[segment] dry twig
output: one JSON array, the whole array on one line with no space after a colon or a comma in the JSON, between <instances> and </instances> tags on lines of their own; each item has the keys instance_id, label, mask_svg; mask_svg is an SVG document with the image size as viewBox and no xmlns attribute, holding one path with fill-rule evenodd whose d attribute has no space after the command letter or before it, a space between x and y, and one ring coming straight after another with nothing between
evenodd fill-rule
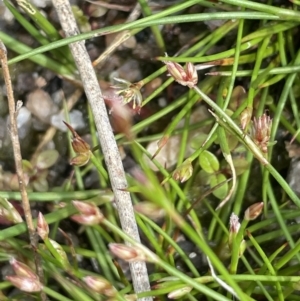
<instances>
[{"instance_id":1,"label":"dry twig","mask_svg":"<svg viewBox=\"0 0 300 301\"><path fill-rule=\"evenodd\" d=\"M140 242L140 239L132 205L130 194L126 191L127 183L119 151L109 121L105 105L99 85L90 59L86 49L84 41L80 41L69 45L73 56L80 74L85 92L91 106L104 157L109 174L112 187L114 193L121 224L123 231L137 241ZM65 33L66 37L74 36L80 34L68 0L52 0L58 14L61 25ZM130 268L135 292L138 293L150 290L150 286L145 262L135 262L130 264ZM153 297L145 297L138 300L151 301Z\"/></svg>"},{"instance_id":2,"label":"dry twig","mask_svg":"<svg viewBox=\"0 0 300 301\"><path fill-rule=\"evenodd\" d=\"M26 182L25 182L22 164L22 158L20 145L18 133L17 122L16 120L18 112L19 107L22 106L22 102L18 101L16 105L15 103L11 79L7 62L7 51L5 46L0 40L0 60L2 68L4 80L6 85L8 102L10 119L10 129L13 151L16 169L16 172L18 177L19 187L22 199L22 204L24 212L26 222L29 234L30 243L34 251L34 258L37 272L39 276L41 283L43 283L43 270L41 265L39 256L35 250L37 249L38 237L33 223L30 205L26 189ZM41 295L42 300L47 300L46 294L42 292ZM18 107L16 110L16 106Z\"/></svg>"}]
</instances>

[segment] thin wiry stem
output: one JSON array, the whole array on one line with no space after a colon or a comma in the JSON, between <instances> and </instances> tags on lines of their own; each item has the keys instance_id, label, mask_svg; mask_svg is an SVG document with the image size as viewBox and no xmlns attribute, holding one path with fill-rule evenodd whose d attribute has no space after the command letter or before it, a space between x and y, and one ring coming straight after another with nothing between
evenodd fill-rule
<instances>
[{"instance_id":1,"label":"thin wiry stem","mask_svg":"<svg viewBox=\"0 0 300 301\"><path fill-rule=\"evenodd\" d=\"M17 176L18 176L19 188L21 195L23 208L26 222L29 234L30 243L34 251L34 257L36 268L37 273L40 279L41 283L43 283L43 269L41 265L40 258L35 250L37 249L38 237L33 223L31 211L30 204L27 193L22 164L22 158L17 125L17 116L19 107L22 106L22 102L19 101L15 104L14 96L13 91L10 74L7 61L7 51L5 46L0 39L0 60L2 68L4 80L6 85L8 102L10 121L10 131ZM41 300L48 300L44 292L41 292ZM18 107L16 110L16 105Z\"/></svg>"}]
</instances>

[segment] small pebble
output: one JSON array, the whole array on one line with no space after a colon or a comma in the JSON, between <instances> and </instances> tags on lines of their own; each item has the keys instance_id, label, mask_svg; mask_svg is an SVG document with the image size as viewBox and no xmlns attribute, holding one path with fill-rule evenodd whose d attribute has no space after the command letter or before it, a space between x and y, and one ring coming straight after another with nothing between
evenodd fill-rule
<instances>
[{"instance_id":1,"label":"small pebble","mask_svg":"<svg viewBox=\"0 0 300 301\"><path fill-rule=\"evenodd\" d=\"M88 8L88 13L90 17L92 17L96 18L104 16L107 12L107 8L94 4L91 4Z\"/></svg>"},{"instance_id":2,"label":"small pebble","mask_svg":"<svg viewBox=\"0 0 300 301\"><path fill-rule=\"evenodd\" d=\"M20 93L26 93L33 90L35 87L36 89L36 81L37 75L36 73L28 72L18 73L17 78L16 88L19 94Z\"/></svg>"},{"instance_id":3,"label":"small pebble","mask_svg":"<svg viewBox=\"0 0 300 301\"><path fill-rule=\"evenodd\" d=\"M138 81L142 79L142 76L141 71L139 67L139 63L136 60L130 59L125 63L121 66L121 67L117 69L118 76L116 77L120 78L125 79L130 82L133 83Z\"/></svg>"},{"instance_id":4,"label":"small pebble","mask_svg":"<svg viewBox=\"0 0 300 301\"><path fill-rule=\"evenodd\" d=\"M37 118L44 123L49 124L51 119L52 115L58 112L58 108L54 103L51 98L50 95L41 89L36 89L36 90L30 93L27 97L26 108Z\"/></svg>"},{"instance_id":5,"label":"small pebble","mask_svg":"<svg viewBox=\"0 0 300 301\"><path fill-rule=\"evenodd\" d=\"M69 113L70 121L70 125L75 129L73 130L79 131L85 128L86 127L86 123L84 121L83 115L81 111L77 110L73 110ZM66 120L64 112L53 115L51 118L51 125L64 132L68 131L67 130L67 128L63 122L64 121Z\"/></svg>"},{"instance_id":6,"label":"small pebble","mask_svg":"<svg viewBox=\"0 0 300 301\"><path fill-rule=\"evenodd\" d=\"M20 139L24 139L29 133L31 129L32 121L31 114L29 110L25 107L21 107L18 112L17 119L17 124L19 136Z\"/></svg>"}]
</instances>

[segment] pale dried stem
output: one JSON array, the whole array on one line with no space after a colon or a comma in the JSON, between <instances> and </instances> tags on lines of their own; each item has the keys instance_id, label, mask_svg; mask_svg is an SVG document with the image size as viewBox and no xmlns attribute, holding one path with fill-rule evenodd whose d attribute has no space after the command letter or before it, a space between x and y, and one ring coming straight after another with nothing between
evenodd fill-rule
<instances>
[{"instance_id":1,"label":"pale dried stem","mask_svg":"<svg viewBox=\"0 0 300 301\"><path fill-rule=\"evenodd\" d=\"M140 239L132 205L130 194L126 191L127 183L120 155L109 120L99 84L96 76L89 56L85 47L84 41L80 41L69 45L73 56L80 74L85 92L91 106L105 161L109 174L123 231L139 243ZM78 35L79 32L68 0L52 0L59 17L60 22L66 36L67 37ZM130 268L135 292L138 293L150 290L150 286L145 262L136 262L130 264ZM145 297L138 300L151 301L153 297Z\"/></svg>"},{"instance_id":2,"label":"pale dried stem","mask_svg":"<svg viewBox=\"0 0 300 301\"><path fill-rule=\"evenodd\" d=\"M0 40L0 58L4 80L6 86L10 120L10 131L12 143L14 157L17 176L18 176L19 188L21 195L23 208L26 222L29 234L30 243L33 249L35 265L36 265L36 270L40 279L42 284L44 279L43 274L43 267L42 269L40 258L36 251L38 241L38 237L33 223L31 211L30 204L27 193L22 164L22 158L17 125L17 114L13 91L10 74L7 61L7 51L5 46ZM46 294L42 292L41 295L42 300L47 300Z\"/></svg>"}]
</instances>

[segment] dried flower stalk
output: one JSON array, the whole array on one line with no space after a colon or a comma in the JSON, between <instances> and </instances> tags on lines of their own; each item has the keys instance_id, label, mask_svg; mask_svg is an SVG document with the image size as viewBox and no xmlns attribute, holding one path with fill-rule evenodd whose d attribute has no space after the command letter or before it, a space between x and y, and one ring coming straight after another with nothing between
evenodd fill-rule
<instances>
[{"instance_id":1,"label":"dried flower stalk","mask_svg":"<svg viewBox=\"0 0 300 301\"><path fill-rule=\"evenodd\" d=\"M82 80L85 92L91 106L104 157L108 170L112 186L123 231L139 243L140 239L132 205L130 194L126 191L127 183L119 151L110 124L102 94L99 86L98 81L88 54L83 40L69 45ZM68 0L53 0L53 4L58 14L61 25L65 33L66 37L74 36L79 33L74 16L71 9L70 4ZM135 292L138 293L151 290L146 267L145 262L135 262L130 264L130 268ZM144 301L151 301L152 297L139 298Z\"/></svg>"},{"instance_id":2,"label":"dried flower stalk","mask_svg":"<svg viewBox=\"0 0 300 301\"><path fill-rule=\"evenodd\" d=\"M25 216L26 224L28 229L30 242L31 246L35 249L37 248L38 237L34 227L32 218L30 205L26 189L26 182L24 176L22 164L22 158L20 145L18 133L17 123L16 119L17 115L16 104L18 108L23 103L19 102L15 103L12 86L11 79L7 62L7 51L5 46L0 39L0 60L2 68L3 75L7 91L8 104L9 108L10 122L10 130L12 143L17 175L18 176L19 188L21 194L22 200L22 204ZM41 282L43 282L43 270L40 261L39 255L34 251L34 256L36 268L39 277ZM43 293L41 293L42 300L46 300L46 295Z\"/></svg>"}]
</instances>

